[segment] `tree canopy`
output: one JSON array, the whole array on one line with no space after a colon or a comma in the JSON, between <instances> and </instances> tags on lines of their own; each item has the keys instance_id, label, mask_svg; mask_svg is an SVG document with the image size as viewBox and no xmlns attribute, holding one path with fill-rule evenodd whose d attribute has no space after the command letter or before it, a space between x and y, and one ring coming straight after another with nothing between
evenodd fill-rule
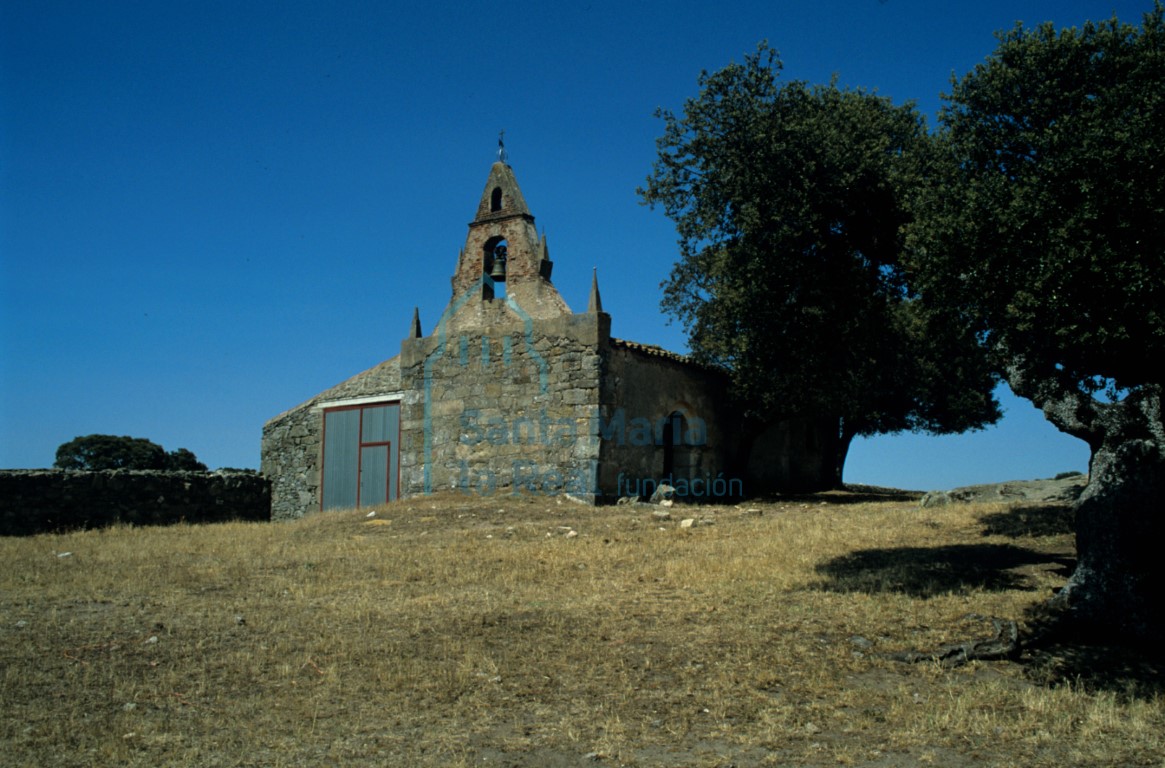
<instances>
[{"instance_id":1,"label":"tree canopy","mask_svg":"<svg viewBox=\"0 0 1165 768\"><path fill-rule=\"evenodd\" d=\"M81 470L99 470L122 469L188 471L206 471L207 467L197 459L194 453L184 448L167 453L164 448L145 438L96 434L85 436L80 436L58 447L54 464L55 468Z\"/></svg>"},{"instance_id":2,"label":"tree canopy","mask_svg":"<svg viewBox=\"0 0 1165 768\"><path fill-rule=\"evenodd\" d=\"M664 285L663 309L685 325L693 357L729 370L737 397L761 422L796 417L824 418L836 426L840 447L834 478L837 482L851 436L906 430L958 432L994 421L1000 413L991 393L996 382L974 340L961 325L930 314L912 298L901 259L904 229L913 219L911 200L931 148L924 122L913 106L895 106L888 99L863 91L779 81L781 64L775 51L763 44L742 62L699 77L699 95L686 101L681 115L661 109L665 131L657 141L658 157L640 195L645 203L661 207L678 228L680 257Z\"/></svg>"},{"instance_id":3,"label":"tree canopy","mask_svg":"<svg viewBox=\"0 0 1165 768\"><path fill-rule=\"evenodd\" d=\"M926 235L917 241L918 285L959 310L961 321L970 325L1013 377L1040 387L1044 400L1055 390L1116 399L1164 380L1159 361L1165 351L1165 131L1165 28L1159 3L1140 29L1114 20L1061 31L1048 24L1029 29L1020 26L1002 35L996 53L954 84L941 115L941 156L926 208Z\"/></svg>"}]
</instances>

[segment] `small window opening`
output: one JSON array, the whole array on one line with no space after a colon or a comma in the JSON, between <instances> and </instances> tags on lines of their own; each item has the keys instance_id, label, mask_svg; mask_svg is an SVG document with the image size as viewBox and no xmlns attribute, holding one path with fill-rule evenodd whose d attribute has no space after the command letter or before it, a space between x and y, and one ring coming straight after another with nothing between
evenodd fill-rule
<instances>
[{"instance_id":1,"label":"small window opening","mask_svg":"<svg viewBox=\"0 0 1165 768\"><path fill-rule=\"evenodd\" d=\"M502 206L502 191L500 187L495 187L492 191L491 195L490 212L497 212L501 210Z\"/></svg>"}]
</instances>

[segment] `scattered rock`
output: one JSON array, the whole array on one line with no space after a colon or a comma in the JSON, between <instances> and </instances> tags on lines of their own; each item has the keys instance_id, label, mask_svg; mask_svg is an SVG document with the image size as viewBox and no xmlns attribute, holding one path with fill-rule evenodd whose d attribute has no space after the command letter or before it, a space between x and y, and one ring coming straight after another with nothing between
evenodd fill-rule
<instances>
[{"instance_id":1,"label":"scattered rock","mask_svg":"<svg viewBox=\"0 0 1165 768\"><path fill-rule=\"evenodd\" d=\"M62 552L55 555L59 558L64 558L71 557L73 553L71 552Z\"/></svg>"},{"instance_id":2,"label":"scattered rock","mask_svg":"<svg viewBox=\"0 0 1165 768\"><path fill-rule=\"evenodd\" d=\"M673 500L675 495L675 488L667 484L659 484L653 493L650 498L650 503L655 504L659 504L665 501Z\"/></svg>"},{"instance_id":3,"label":"scattered rock","mask_svg":"<svg viewBox=\"0 0 1165 768\"><path fill-rule=\"evenodd\" d=\"M1002 501L1043 502L1073 502L1080 496L1088 482L1088 476L1080 474L1063 473L1052 479L1025 481L1010 481L1002 483L966 486L944 491L933 491L924 495L919 503L923 507L932 507L958 503Z\"/></svg>"},{"instance_id":4,"label":"scattered rock","mask_svg":"<svg viewBox=\"0 0 1165 768\"><path fill-rule=\"evenodd\" d=\"M150 637L143 642L146 644L155 644L159 642L159 638L155 635Z\"/></svg>"},{"instance_id":5,"label":"scattered rock","mask_svg":"<svg viewBox=\"0 0 1165 768\"><path fill-rule=\"evenodd\" d=\"M696 522L694 518L688 518L680 521L679 527L685 529L693 527Z\"/></svg>"},{"instance_id":6,"label":"scattered rock","mask_svg":"<svg viewBox=\"0 0 1165 768\"><path fill-rule=\"evenodd\" d=\"M671 520L671 513L666 510L654 510L652 514L653 519L662 521Z\"/></svg>"}]
</instances>

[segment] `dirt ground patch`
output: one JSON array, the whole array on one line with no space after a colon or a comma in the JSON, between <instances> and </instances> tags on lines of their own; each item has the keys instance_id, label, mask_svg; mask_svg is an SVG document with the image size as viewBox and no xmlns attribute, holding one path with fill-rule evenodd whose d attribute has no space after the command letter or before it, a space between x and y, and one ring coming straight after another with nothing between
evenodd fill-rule
<instances>
[{"instance_id":1,"label":"dirt ground patch","mask_svg":"<svg viewBox=\"0 0 1165 768\"><path fill-rule=\"evenodd\" d=\"M137 765L215 766L407 765L412 766L1039 766L1162 765L1165 721L1161 667L1156 661L1109 649L1052 648L1013 661L977 662L953 669L891 661L892 652L936 646L983 632L983 616L1022 618L1064 581L1073 561L1072 537L1059 506L1034 508L998 503L921 508L916 500L865 492L704 507L586 506L555 498L432 496L365 510L318 514L295 522L132 528L0 540L0 708L0 765L42 766Z\"/></svg>"}]
</instances>

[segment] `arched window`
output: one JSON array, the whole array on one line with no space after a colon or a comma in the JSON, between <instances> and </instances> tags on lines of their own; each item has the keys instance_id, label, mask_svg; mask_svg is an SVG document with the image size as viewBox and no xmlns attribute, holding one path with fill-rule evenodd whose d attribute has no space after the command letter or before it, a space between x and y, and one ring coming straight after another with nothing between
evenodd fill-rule
<instances>
[{"instance_id":1,"label":"arched window","mask_svg":"<svg viewBox=\"0 0 1165 768\"><path fill-rule=\"evenodd\" d=\"M492 191L491 195L490 212L497 212L501 210L502 206L502 191L500 187L495 187Z\"/></svg>"},{"instance_id":2,"label":"arched window","mask_svg":"<svg viewBox=\"0 0 1165 768\"><path fill-rule=\"evenodd\" d=\"M682 446L685 427L683 415L677 411L670 414L665 420L660 438L664 454L663 465L663 473L665 478L673 476L676 471L676 448Z\"/></svg>"},{"instance_id":3,"label":"arched window","mask_svg":"<svg viewBox=\"0 0 1165 768\"><path fill-rule=\"evenodd\" d=\"M656 435L663 452L663 476L665 480L669 478L673 481L680 478L687 479L694 477L698 466L697 448L690 441L692 425L686 417L682 408L669 414L663 422L661 430Z\"/></svg>"}]
</instances>

